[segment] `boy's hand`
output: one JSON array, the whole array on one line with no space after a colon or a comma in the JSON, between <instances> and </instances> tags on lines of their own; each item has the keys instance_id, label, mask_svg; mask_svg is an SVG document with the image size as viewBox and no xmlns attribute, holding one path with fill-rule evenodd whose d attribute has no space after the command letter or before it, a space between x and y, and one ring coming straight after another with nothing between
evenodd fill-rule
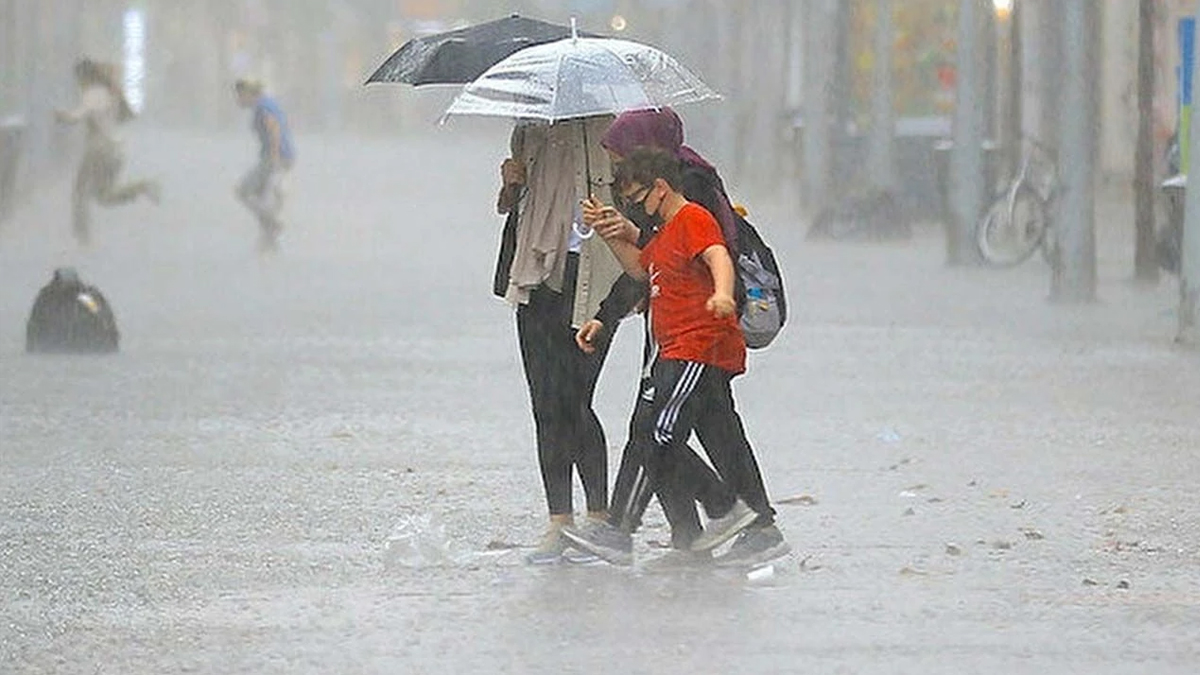
<instances>
[{"instance_id":1,"label":"boy's hand","mask_svg":"<svg viewBox=\"0 0 1200 675\"><path fill-rule=\"evenodd\" d=\"M584 223L600 234L606 240L623 240L636 244L639 232L636 227L615 208L604 204L593 196L581 202L581 207Z\"/></svg>"},{"instance_id":2,"label":"boy's hand","mask_svg":"<svg viewBox=\"0 0 1200 675\"><path fill-rule=\"evenodd\" d=\"M605 207L606 211L602 219L592 227L606 240L615 240L624 241L636 245L638 241L640 233L637 227L618 211L611 207Z\"/></svg>"},{"instance_id":3,"label":"boy's hand","mask_svg":"<svg viewBox=\"0 0 1200 675\"><path fill-rule=\"evenodd\" d=\"M726 318L734 315L736 311L736 303L732 296L726 295L719 293L715 293L706 301L706 309L714 314L715 318Z\"/></svg>"},{"instance_id":4,"label":"boy's hand","mask_svg":"<svg viewBox=\"0 0 1200 675\"><path fill-rule=\"evenodd\" d=\"M595 347L592 343L593 341L603 328L603 323L596 319L591 319L584 323L578 330L575 338L578 346L583 352L590 354L595 352Z\"/></svg>"},{"instance_id":5,"label":"boy's hand","mask_svg":"<svg viewBox=\"0 0 1200 675\"><path fill-rule=\"evenodd\" d=\"M501 170L502 181L505 186L516 185L524 185L526 180L526 170L524 164L519 160L508 158L502 163Z\"/></svg>"},{"instance_id":6,"label":"boy's hand","mask_svg":"<svg viewBox=\"0 0 1200 675\"><path fill-rule=\"evenodd\" d=\"M580 201L582 216L584 223L590 227L593 227L604 218L606 213L605 206L593 196Z\"/></svg>"}]
</instances>

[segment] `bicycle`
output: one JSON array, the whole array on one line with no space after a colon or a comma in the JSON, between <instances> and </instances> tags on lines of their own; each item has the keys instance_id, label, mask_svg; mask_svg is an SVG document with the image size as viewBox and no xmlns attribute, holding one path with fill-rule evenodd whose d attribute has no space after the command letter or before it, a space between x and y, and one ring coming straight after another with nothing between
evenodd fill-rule
<instances>
[{"instance_id":1,"label":"bicycle","mask_svg":"<svg viewBox=\"0 0 1200 675\"><path fill-rule=\"evenodd\" d=\"M982 259L993 267L1011 267L1021 264L1040 248L1045 259L1052 264L1056 257L1057 239L1053 230L1050 210L1058 193L1059 186L1057 166L1051 150L1034 138L1025 138L1026 147L1019 170L1007 186L995 199L976 227L976 244Z\"/></svg>"}]
</instances>

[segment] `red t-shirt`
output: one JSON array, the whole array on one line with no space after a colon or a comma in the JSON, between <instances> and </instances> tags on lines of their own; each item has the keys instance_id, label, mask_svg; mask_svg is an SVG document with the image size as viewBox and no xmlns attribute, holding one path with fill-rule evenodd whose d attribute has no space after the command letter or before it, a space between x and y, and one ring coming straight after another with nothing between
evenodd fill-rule
<instances>
[{"instance_id":1,"label":"red t-shirt","mask_svg":"<svg viewBox=\"0 0 1200 675\"><path fill-rule=\"evenodd\" d=\"M711 272L700 255L711 246L725 244L719 225L713 216L701 206L689 202L654 236L641 253L640 262L650 275L650 320L652 332L661 358L698 362L714 366L734 374L745 372L746 345L735 315L718 320L705 306L716 287Z\"/></svg>"}]
</instances>

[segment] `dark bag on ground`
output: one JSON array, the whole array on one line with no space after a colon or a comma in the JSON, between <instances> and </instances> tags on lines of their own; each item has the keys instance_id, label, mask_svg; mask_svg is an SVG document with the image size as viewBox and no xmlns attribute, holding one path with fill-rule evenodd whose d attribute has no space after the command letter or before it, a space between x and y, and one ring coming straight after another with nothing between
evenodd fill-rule
<instances>
[{"instance_id":1,"label":"dark bag on ground","mask_svg":"<svg viewBox=\"0 0 1200 675\"><path fill-rule=\"evenodd\" d=\"M97 288L77 281L73 277L63 281L56 272L56 279L40 291L35 301L26 326L26 351L30 353L110 353L118 351L120 338L113 312L107 300Z\"/></svg>"},{"instance_id":2,"label":"dark bag on ground","mask_svg":"<svg viewBox=\"0 0 1200 675\"><path fill-rule=\"evenodd\" d=\"M738 243L734 261L737 273L735 283L735 296L739 310L739 320L747 347L751 349L761 349L769 345L781 331L787 317L787 307L782 275L773 251L764 241L754 226L743 216L736 214L738 221Z\"/></svg>"}]
</instances>

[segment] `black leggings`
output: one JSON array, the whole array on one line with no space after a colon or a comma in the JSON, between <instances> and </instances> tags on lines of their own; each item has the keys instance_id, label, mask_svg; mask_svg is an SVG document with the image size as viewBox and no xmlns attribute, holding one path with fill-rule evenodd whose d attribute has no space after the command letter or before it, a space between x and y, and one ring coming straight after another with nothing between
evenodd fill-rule
<instances>
[{"instance_id":1,"label":"black leggings","mask_svg":"<svg viewBox=\"0 0 1200 675\"><path fill-rule=\"evenodd\" d=\"M572 467L577 470L585 493L588 511L601 512L607 509L607 449L603 429L592 407L594 390L615 331L605 331L594 343L596 351L589 355L581 351L575 343L569 313L573 291L569 286L560 294L542 286L532 292L529 303L520 306L517 311L518 336L535 424L539 462L550 515L573 514L572 491ZM572 269L566 276L573 279Z\"/></svg>"}]
</instances>

